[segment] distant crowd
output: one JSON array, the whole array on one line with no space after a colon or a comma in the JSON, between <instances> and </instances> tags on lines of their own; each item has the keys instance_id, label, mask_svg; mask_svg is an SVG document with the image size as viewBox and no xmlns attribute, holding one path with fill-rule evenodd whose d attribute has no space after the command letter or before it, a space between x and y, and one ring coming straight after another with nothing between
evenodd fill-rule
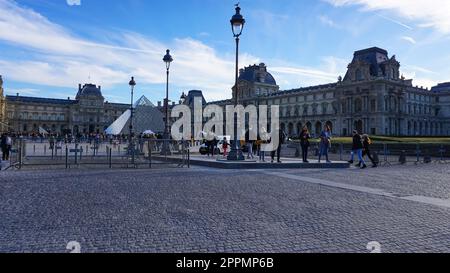
<instances>
[{"instance_id":1,"label":"distant crowd","mask_svg":"<svg viewBox=\"0 0 450 273\"><path fill-rule=\"evenodd\" d=\"M363 169L367 168L366 157L371 161L373 167L377 167L378 162L376 162L370 149L372 142L369 136L365 134L361 135L356 129L352 137L352 148L349 163L354 165L356 155L358 162L356 166ZM258 135L256 140L251 140L247 134L244 140L240 141L240 147L248 160L254 160L259 159L259 162L266 162L266 152L261 149L262 145L267 144L271 142L271 137ZM202 142L200 152L208 157L220 155L227 157L230 148L232 144L227 138L214 137L210 137ZM327 163L332 163L329 157L332 141L332 132L330 126L325 126L319 136L318 153L318 162L321 163L323 159ZM309 131L308 127L304 126L298 136L301 148L302 160L305 163L309 163L309 155L311 148L311 141L313 138ZM279 143L270 154L270 162L274 163L275 161L282 164L281 157L282 148L288 139L286 134L283 130L279 130Z\"/></svg>"},{"instance_id":2,"label":"distant crowd","mask_svg":"<svg viewBox=\"0 0 450 273\"><path fill-rule=\"evenodd\" d=\"M43 143L48 140L51 149L56 145L76 143L88 143L93 145L105 142L112 144L120 144L129 142L129 136L124 134L116 136L110 136L103 134L80 134L76 135L68 134L63 135L59 134L26 134L2 133L0 141L0 148L2 152L2 160L9 160L10 154L14 139L25 139ZM377 163L372 154L370 147L372 142L369 136L365 134L361 135L357 130L353 130L352 147L349 163L354 164L357 159L357 166L363 169L367 168L366 157L371 161L373 167L377 167ZM240 142L240 147L246 155L247 159L255 161L257 157L260 162L266 162L266 152L261 149L262 145L272 142L269 132L258 135L256 140L251 140L247 132L245 139ZM226 158L232 145L227 137L218 138L214 137L203 140L201 151L209 157L221 154ZM332 132L330 126L325 126L319 136L318 153L318 161L320 164L324 158L327 163L332 163L329 159L329 153L332 141ZM298 137L301 147L302 159L304 163L309 163L309 155L312 137L307 126L305 126L301 131ZM279 140L278 144L270 154L271 163L277 162L281 163L281 154L283 145L287 140L287 136L283 130L279 130ZM139 134L138 139L146 139L150 138L159 140L163 138L161 134L147 135Z\"/></svg>"}]
</instances>

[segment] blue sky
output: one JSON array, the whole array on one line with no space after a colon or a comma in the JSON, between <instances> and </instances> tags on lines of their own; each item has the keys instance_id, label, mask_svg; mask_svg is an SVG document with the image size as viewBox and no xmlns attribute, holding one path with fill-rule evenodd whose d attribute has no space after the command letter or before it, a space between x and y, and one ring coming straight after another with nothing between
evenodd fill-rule
<instances>
[{"instance_id":1,"label":"blue sky","mask_svg":"<svg viewBox=\"0 0 450 273\"><path fill-rule=\"evenodd\" d=\"M165 69L162 58L167 48L171 49L174 60L171 69L170 98L177 101L182 91L201 88L208 100L229 98L234 78L234 44L229 21L234 12L234 0L167 0L163 1L141 0L0 0L0 74L4 77L6 93L61 98L74 97L78 84L89 82L100 84L107 100L113 102L129 102L128 80L132 76L136 77L138 95L145 95L154 102L161 100L164 95ZM332 82L345 73L354 51L374 46L385 48L401 62L403 74L420 86L431 87L439 82L450 81L450 5L450 1L442 0L241 0L242 13L247 21L241 41L240 66L264 62L275 77L282 90Z\"/></svg>"}]
</instances>

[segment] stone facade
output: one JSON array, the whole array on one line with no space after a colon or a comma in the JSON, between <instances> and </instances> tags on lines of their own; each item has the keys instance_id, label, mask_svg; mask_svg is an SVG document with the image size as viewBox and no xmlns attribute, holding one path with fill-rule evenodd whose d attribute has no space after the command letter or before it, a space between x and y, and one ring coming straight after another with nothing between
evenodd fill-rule
<instances>
[{"instance_id":1,"label":"stone facade","mask_svg":"<svg viewBox=\"0 0 450 273\"><path fill-rule=\"evenodd\" d=\"M18 95L5 97L6 107L5 111L7 123L9 124L11 130L18 133L39 133L39 127L50 133L61 134L84 134L101 133L129 108L130 106L126 104L119 104L106 102L101 92L101 87L93 84L85 84L83 87L80 83L75 100L68 98L67 100L29 97L25 97Z\"/></svg>"},{"instance_id":2,"label":"stone facade","mask_svg":"<svg viewBox=\"0 0 450 273\"><path fill-rule=\"evenodd\" d=\"M355 52L344 78L340 77L337 82L321 85L283 91L279 91L279 87L274 79L264 64L250 66L241 70L238 83L239 89L238 104L249 105L280 105L280 115L281 127L289 136L297 136L304 125L308 126L312 134L317 136L326 124L331 127L335 136L349 136L355 128L360 132L375 135L398 136L450 136L450 83L441 84L431 89L413 86L412 80L405 79L400 73L400 65L395 56L389 58L386 50L375 47ZM234 100L229 100L209 102L220 106L233 105ZM232 92L234 97L236 88L232 87Z\"/></svg>"}]
</instances>

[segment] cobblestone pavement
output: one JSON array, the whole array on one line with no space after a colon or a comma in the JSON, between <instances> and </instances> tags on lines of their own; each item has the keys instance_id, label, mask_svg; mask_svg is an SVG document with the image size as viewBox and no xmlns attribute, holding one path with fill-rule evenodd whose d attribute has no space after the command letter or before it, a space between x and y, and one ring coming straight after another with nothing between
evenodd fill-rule
<instances>
[{"instance_id":1,"label":"cobblestone pavement","mask_svg":"<svg viewBox=\"0 0 450 273\"><path fill-rule=\"evenodd\" d=\"M450 252L450 209L443 207L335 187L303 182L302 179L313 178L380 189L400 194L408 193L431 197L448 198L450 181L448 165L435 164L364 170L306 170L234 171L202 168L159 170L70 170L6 172L0 173L0 252L66 252L66 244L72 240L81 243L81 252L368 252L366 248L368 242L375 241L381 243L383 252ZM289 175L290 179L279 175Z\"/></svg>"}]
</instances>

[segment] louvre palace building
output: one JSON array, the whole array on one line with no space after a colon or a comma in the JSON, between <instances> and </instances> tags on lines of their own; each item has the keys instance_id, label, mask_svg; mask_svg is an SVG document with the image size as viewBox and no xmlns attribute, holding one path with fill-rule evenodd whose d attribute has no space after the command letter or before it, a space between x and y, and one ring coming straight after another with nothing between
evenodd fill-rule
<instances>
[{"instance_id":1,"label":"louvre palace building","mask_svg":"<svg viewBox=\"0 0 450 273\"><path fill-rule=\"evenodd\" d=\"M18 133L39 133L43 128L47 133L58 134L94 134L101 133L119 117L130 108L130 104L124 104L110 103L105 100L101 91L101 87L91 84L79 85L75 99L60 99L29 97L17 95L13 96L3 96L2 80L0 76L0 115L2 119L0 125L0 131L6 131Z\"/></svg>"},{"instance_id":2,"label":"louvre palace building","mask_svg":"<svg viewBox=\"0 0 450 273\"><path fill-rule=\"evenodd\" d=\"M373 135L400 136L450 136L450 82L438 84L430 89L413 85L413 80L404 78L400 71L400 63L384 49L374 47L367 49L356 51L344 77L339 77L336 82L321 85L281 91L275 79L269 72L265 64L253 65L240 70L238 82L239 89L238 96L239 103L245 105L279 105L281 128L290 136L297 136L301 128L306 125L314 135L318 135L325 125L330 125L335 136L349 136L353 130ZM77 134L102 133L115 121L130 108L128 104L108 103L101 94L101 87L91 84L79 85L75 99L57 99L17 96L4 96L3 83L0 76L0 131L9 131L30 133L37 132L42 128L51 133L70 133ZM202 97L203 104L233 105L235 92L230 100L206 102L201 91L193 90L186 95L183 93L180 103L192 106L195 97ZM157 108L164 113L164 109L160 101ZM172 101L171 108L175 105Z\"/></svg>"},{"instance_id":3,"label":"louvre palace building","mask_svg":"<svg viewBox=\"0 0 450 273\"><path fill-rule=\"evenodd\" d=\"M238 100L240 105L280 105L280 127L290 136L297 136L303 126L307 126L312 134L317 136L325 125L330 125L335 136L350 136L355 129L362 133L374 135L399 136L450 136L450 82L440 84L430 89L413 85L413 80L404 78L400 72L400 63L396 60L395 56L389 57L387 51L380 48L375 47L354 52L353 60L349 65L344 78L340 77L336 82L291 90L281 91L274 78L269 72L265 64L253 65L240 70L238 82ZM233 99L208 103L222 106L234 104L235 89L233 86Z\"/></svg>"}]
</instances>

